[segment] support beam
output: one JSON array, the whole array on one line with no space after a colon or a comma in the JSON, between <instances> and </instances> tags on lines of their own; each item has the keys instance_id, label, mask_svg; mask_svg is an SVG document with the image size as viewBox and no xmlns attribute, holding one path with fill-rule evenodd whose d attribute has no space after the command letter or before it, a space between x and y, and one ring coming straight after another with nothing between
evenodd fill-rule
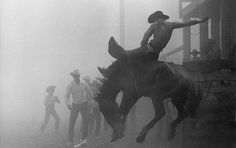
<instances>
[{"instance_id":1,"label":"support beam","mask_svg":"<svg viewBox=\"0 0 236 148\"><path fill-rule=\"evenodd\" d=\"M183 46L176 48L173 50L171 50L171 51L164 54L159 58L165 60L168 59L166 58L177 53L183 50Z\"/></svg>"},{"instance_id":2,"label":"support beam","mask_svg":"<svg viewBox=\"0 0 236 148\"><path fill-rule=\"evenodd\" d=\"M124 0L120 0L120 45L124 47L122 48L125 48L125 11Z\"/></svg>"},{"instance_id":3,"label":"support beam","mask_svg":"<svg viewBox=\"0 0 236 148\"><path fill-rule=\"evenodd\" d=\"M220 21L218 17L214 17L214 15L211 19L211 35L212 39L214 39L215 40L218 47L220 47L220 24L219 26Z\"/></svg>"},{"instance_id":4,"label":"support beam","mask_svg":"<svg viewBox=\"0 0 236 148\"><path fill-rule=\"evenodd\" d=\"M235 39L235 34L234 36L235 29L235 24L236 20L235 15L235 6L236 8L235 0L221 0L220 18L221 21L220 25L221 23L221 47L223 50L223 58L227 58L230 51L230 47L231 47Z\"/></svg>"},{"instance_id":5,"label":"support beam","mask_svg":"<svg viewBox=\"0 0 236 148\"><path fill-rule=\"evenodd\" d=\"M204 50L203 52L202 48L207 41L208 39L208 20L207 22L201 23L200 26L200 57L203 57L204 55Z\"/></svg>"},{"instance_id":6,"label":"support beam","mask_svg":"<svg viewBox=\"0 0 236 148\"><path fill-rule=\"evenodd\" d=\"M183 61L189 61L190 59L191 44L191 29L190 27L186 27L184 28L183 29L183 50L184 48L183 55Z\"/></svg>"}]
</instances>

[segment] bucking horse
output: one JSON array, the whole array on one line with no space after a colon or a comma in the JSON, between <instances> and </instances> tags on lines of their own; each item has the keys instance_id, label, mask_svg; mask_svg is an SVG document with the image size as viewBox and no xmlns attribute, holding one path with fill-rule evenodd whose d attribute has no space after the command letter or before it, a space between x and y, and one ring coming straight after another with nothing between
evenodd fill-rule
<instances>
[{"instance_id":1,"label":"bucking horse","mask_svg":"<svg viewBox=\"0 0 236 148\"><path fill-rule=\"evenodd\" d=\"M100 106L100 111L103 113L104 117L113 130L113 133L111 141L114 141L124 136L125 122L128 114L133 105L137 102L137 100L143 96L151 98L155 113L154 118L145 126L144 126L136 139L136 141L140 143L144 141L148 132L165 114L165 110L163 104L163 100L167 98L171 98L171 100L178 112L178 116L174 121L170 123L168 133L168 139L172 139L174 137L176 128L179 123L188 116L194 117L198 107L199 103L203 97L203 92L205 91L206 87L204 89L194 82L189 74L181 65L160 61L156 61L144 59L140 56L134 58L126 55L124 49L117 43L112 36L109 41L108 48L109 54L117 60L106 69L98 68L104 77L103 81L96 99L97 99ZM116 103L116 96L121 91L123 91L123 97L120 106Z\"/></svg>"}]
</instances>

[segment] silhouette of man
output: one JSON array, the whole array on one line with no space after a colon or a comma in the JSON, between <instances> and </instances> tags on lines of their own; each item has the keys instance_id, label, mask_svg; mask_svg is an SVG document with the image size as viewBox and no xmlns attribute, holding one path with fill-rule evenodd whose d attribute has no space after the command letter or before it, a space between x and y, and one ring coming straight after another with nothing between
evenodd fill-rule
<instances>
[{"instance_id":1,"label":"silhouette of man","mask_svg":"<svg viewBox=\"0 0 236 148\"><path fill-rule=\"evenodd\" d=\"M81 82L80 79L80 73L78 69L77 69L70 73L74 80L68 85L66 91L65 96L66 104L68 108L70 111L69 128L68 135L68 141L67 145L70 146L68 147L73 146L74 129L75 123L79 113L81 113L82 121L81 120L82 126L82 134L81 143L83 143L87 141L88 132L89 120L89 102L90 100L86 96L89 91L86 90L89 89L87 84ZM71 101L70 99L71 96Z\"/></svg>"},{"instance_id":2,"label":"silhouette of man","mask_svg":"<svg viewBox=\"0 0 236 148\"><path fill-rule=\"evenodd\" d=\"M162 13L164 12L161 11L156 11L148 17L148 23L150 23L151 24L145 33L142 40L140 44L141 46L142 47L132 50L126 50L127 54L130 55L142 54L149 55L151 59L156 60L158 60L160 52L165 48L171 37L172 33L174 29L181 28L194 25L197 24L207 21L210 17L205 17L201 19L194 19L186 20L179 22L173 22L167 21L169 18L169 16ZM152 36L154 37L150 40L149 40Z\"/></svg>"}]
</instances>

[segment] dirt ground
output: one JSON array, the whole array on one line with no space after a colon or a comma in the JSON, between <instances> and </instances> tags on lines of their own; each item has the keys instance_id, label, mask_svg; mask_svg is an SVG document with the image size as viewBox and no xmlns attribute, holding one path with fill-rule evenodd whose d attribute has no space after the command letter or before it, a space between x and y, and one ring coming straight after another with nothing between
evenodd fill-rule
<instances>
[{"instance_id":1,"label":"dirt ground","mask_svg":"<svg viewBox=\"0 0 236 148\"><path fill-rule=\"evenodd\" d=\"M3 148L66 148L68 125L68 117L61 114L61 123L60 130L55 134L54 127L54 119L50 119L48 126L43 134L39 130L43 120L43 115L37 116L33 118L29 117L20 117L20 113L15 116L19 116L18 119L14 116L14 118L1 118L0 123L0 147ZM143 107L143 105L147 106L151 106L150 101L143 101L141 106L137 105L136 116L135 121L128 120L126 130L125 137L116 141L112 143L110 142L111 134L111 130L105 131L102 127L100 136L97 138L92 134L89 135L87 146L89 148L165 148L173 146L178 147L178 142L167 142L165 135L166 122L164 118L149 132L144 142L140 144L136 142L136 138L142 127L152 119L153 115L153 107ZM75 137L73 138L77 144L80 138L79 119L78 120L75 129ZM177 140L173 141L181 141L177 136Z\"/></svg>"}]
</instances>

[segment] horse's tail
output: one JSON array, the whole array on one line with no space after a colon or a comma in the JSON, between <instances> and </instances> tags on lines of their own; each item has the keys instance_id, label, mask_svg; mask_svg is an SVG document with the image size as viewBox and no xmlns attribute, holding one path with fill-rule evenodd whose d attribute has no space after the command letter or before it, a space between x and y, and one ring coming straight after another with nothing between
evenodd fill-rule
<instances>
[{"instance_id":1,"label":"horse's tail","mask_svg":"<svg viewBox=\"0 0 236 148\"><path fill-rule=\"evenodd\" d=\"M200 102L207 97L208 97L208 93L209 94L212 82L208 83L206 86L202 84L194 82L191 80L187 82L187 89L186 94L187 92L187 97L185 105L185 107L187 110L187 111L191 117L196 117L196 114L199 107Z\"/></svg>"}]
</instances>

